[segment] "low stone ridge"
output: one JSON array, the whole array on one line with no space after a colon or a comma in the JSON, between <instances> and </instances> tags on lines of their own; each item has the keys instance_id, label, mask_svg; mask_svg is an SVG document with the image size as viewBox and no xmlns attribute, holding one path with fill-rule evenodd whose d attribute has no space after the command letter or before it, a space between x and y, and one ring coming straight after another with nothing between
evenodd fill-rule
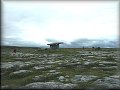
<instances>
[{"instance_id":1,"label":"low stone ridge","mask_svg":"<svg viewBox=\"0 0 120 90\"><path fill-rule=\"evenodd\" d=\"M97 67L102 70L107 70L118 69L118 67L116 66L109 66L111 67L105 66L107 67Z\"/></svg>"},{"instance_id":2,"label":"low stone ridge","mask_svg":"<svg viewBox=\"0 0 120 90\"><path fill-rule=\"evenodd\" d=\"M56 70L51 70L48 72L52 73L57 71Z\"/></svg>"},{"instance_id":3,"label":"low stone ridge","mask_svg":"<svg viewBox=\"0 0 120 90\"><path fill-rule=\"evenodd\" d=\"M32 72L33 71L27 70L20 70L18 71L17 71L10 73L10 76L14 76L12 77L17 76L23 77L26 76Z\"/></svg>"},{"instance_id":4,"label":"low stone ridge","mask_svg":"<svg viewBox=\"0 0 120 90\"><path fill-rule=\"evenodd\" d=\"M97 76L89 75L75 75L71 80L72 83L77 83L84 82L88 82L89 81L97 78Z\"/></svg>"},{"instance_id":5,"label":"low stone ridge","mask_svg":"<svg viewBox=\"0 0 120 90\"><path fill-rule=\"evenodd\" d=\"M83 65L87 66L92 65L93 66L97 65L97 62L95 61L85 61Z\"/></svg>"},{"instance_id":6,"label":"low stone ridge","mask_svg":"<svg viewBox=\"0 0 120 90\"><path fill-rule=\"evenodd\" d=\"M104 62L99 62L99 64L110 65L116 66L117 64L117 62L112 62L102 61Z\"/></svg>"},{"instance_id":7,"label":"low stone ridge","mask_svg":"<svg viewBox=\"0 0 120 90\"><path fill-rule=\"evenodd\" d=\"M76 86L76 84L70 84L72 83L65 84L58 82L34 82L36 83L31 83L21 88L30 89L74 89Z\"/></svg>"},{"instance_id":8,"label":"low stone ridge","mask_svg":"<svg viewBox=\"0 0 120 90\"><path fill-rule=\"evenodd\" d=\"M36 70L44 70L46 68L42 66L34 66L33 68Z\"/></svg>"}]
</instances>

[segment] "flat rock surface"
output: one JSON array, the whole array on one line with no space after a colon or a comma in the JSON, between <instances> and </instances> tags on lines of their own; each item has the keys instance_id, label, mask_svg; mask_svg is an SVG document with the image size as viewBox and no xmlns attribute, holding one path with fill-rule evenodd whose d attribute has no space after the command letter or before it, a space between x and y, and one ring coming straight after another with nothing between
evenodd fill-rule
<instances>
[{"instance_id":1,"label":"flat rock surface","mask_svg":"<svg viewBox=\"0 0 120 90\"><path fill-rule=\"evenodd\" d=\"M75 75L71 80L73 83L86 82L97 78L97 76L89 75Z\"/></svg>"},{"instance_id":2,"label":"flat rock surface","mask_svg":"<svg viewBox=\"0 0 120 90\"><path fill-rule=\"evenodd\" d=\"M18 76L19 76L23 77L28 75L33 72L29 70L18 70L20 71L16 71L9 74L9 75L14 77L15 75Z\"/></svg>"},{"instance_id":3,"label":"flat rock surface","mask_svg":"<svg viewBox=\"0 0 120 90\"><path fill-rule=\"evenodd\" d=\"M115 76L104 77L103 79L99 79L94 82L95 85L96 83L96 87L102 88L100 87L105 88L110 88L108 89L113 88L120 88L120 76L114 75Z\"/></svg>"},{"instance_id":4,"label":"flat rock surface","mask_svg":"<svg viewBox=\"0 0 120 90\"><path fill-rule=\"evenodd\" d=\"M33 65L35 63L29 62L17 61L13 62L7 62L1 63L1 68L4 69L10 69L15 68L13 69L20 68L21 68L25 66Z\"/></svg>"},{"instance_id":5,"label":"flat rock surface","mask_svg":"<svg viewBox=\"0 0 120 90\"><path fill-rule=\"evenodd\" d=\"M46 83L42 82L34 82L36 83L31 83L23 87L23 88L36 89L71 89L75 88L76 84L70 84L72 83L66 84L65 84L58 82L44 82Z\"/></svg>"}]
</instances>

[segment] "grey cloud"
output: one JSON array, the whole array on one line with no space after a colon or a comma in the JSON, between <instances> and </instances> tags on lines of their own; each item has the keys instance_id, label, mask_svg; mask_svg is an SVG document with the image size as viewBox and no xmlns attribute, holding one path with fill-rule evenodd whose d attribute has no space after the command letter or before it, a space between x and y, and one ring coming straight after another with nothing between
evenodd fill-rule
<instances>
[{"instance_id":1,"label":"grey cloud","mask_svg":"<svg viewBox=\"0 0 120 90\"><path fill-rule=\"evenodd\" d=\"M29 41L24 41L19 38L3 38L2 41L2 45L11 46L19 46L32 47L30 46L35 47L40 47L40 44L37 44L33 42Z\"/></svg>"},{"instance_id":2,"label":"grey cloud","mask_svg":"<svg viewBox=\"0 0 120 90\"><path fill-rule=\"evenodd\" d=\"M53 39L46 39L46 41L51 42L59 42L59 40Z\"/></svg>"},{"instance_id":3,"label":"grey cloud","mask_svg":"<svg viewBox=\"0 0 120 90\"><path fill-rule=\"evenodd\" d=\"M73 41L69 44L68 45L65 41L63 45L62 43L60 46L62 48L75 48L88 47L97 47L108 48L106 47L113 48L118 48L119 46L118 45L118 41L117 40L113 40L101 39L90 39L84 38L82 39L78 39ZM46 39L46 41L51 42L60 42L58 40L52 39Z\"/></svg>"},{"instance_id":4,"label":"grey cloud","mask_svg":"<svg viewBox=\"0 0 120 90\"><path fill-rule=\"evenodd\" d=\"M114 48L118 48L119 46L118 45L118 41L116 40L114 41L110 40L106 40L102 39L104 40L98 39L76 39L78 40L74 40L73 43L72 41L70 45L65 43L61 46L64 47L75 48L88 47L98 47L107 48L105 47Z\"/></svg>"},{"instance_id":5,"label":"grey cloud","mask_svg":"<svg viewBox=\"0 0 120 90\"><path fill-rule=\"evenodd\" d=\"M82 48L83 46L86 47L95 47L108 48L106 47L113 48L118 48L119 47L118 42L117 40L112 41L114 40L107 40L103 39L105 40L97 39L78 39L73 41L69 44L65 43L60 45L61 48ZM2 41L2 45L13 46L18 46L33 47L49 47L46 45L42 45L42 43L38 44L31 41L24 41L19 38L3 38ZM52 39L46 39L46 41L51 42L60 42L58 40Z\"/></svg>"}]
</instances>

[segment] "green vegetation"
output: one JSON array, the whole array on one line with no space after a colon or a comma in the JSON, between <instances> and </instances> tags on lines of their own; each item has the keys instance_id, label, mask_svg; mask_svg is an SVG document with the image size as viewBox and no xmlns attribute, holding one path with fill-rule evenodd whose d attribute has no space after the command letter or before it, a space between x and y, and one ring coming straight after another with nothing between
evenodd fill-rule
<instances>
[{"instance_id":1,"label":"green vegetation","mask_svg":"<svg viewBox=\"0 0 120 90\"><path fill-rule=\"evenodd\" d=\"M65 76L67 75L70 77L67 77L68 81L62 81L64 83L72 83L71 80L75 75L94 75L99 77L97 78L102 78L104 77L113 75L117 73L118 72L116 68L101 69L101 67L105 67L118 66L114 63L110 64L106 64L102 63L100 66L100 62L106 61L107 62L116 62L114 56L117 57L117 56L115 53L119 50L115 48L101 48L98 50L92 50L95 48L62 48L54 50L50 49L39 48L25 47L2 47L1 59L1 63L15 62L18 61L26 63L24 62L32 62L33 64L24 65L20 67L19 65L14 65L14 67L8 69L2 68L1 75L1 82L2 86L7 85L12 89L28 84L32 82L35 82L32 78L36 76L42 75L46 77L43 81L43 82L55 80L53 81L60 81L58 78L61 76ZM88 82L78 83L78 87L75 88L85 88L94 87L94 84L91 84L97 79L89 81ZM19 71L20 70L29 70L33 72L27 73L13 74L13 72ZM58 74L51 74L49 71L52 70L57 70L54 72L61 72ZM42 67L46 67L43 69L34 69L35 66ZM15 53L13 53L13 49L16 48L17 52ZM85 64L85 62L89 62L90 60L90 64L88 63ZM52 67L47 67L47 66L51 66Z\"/></svg>"}]
</instances>

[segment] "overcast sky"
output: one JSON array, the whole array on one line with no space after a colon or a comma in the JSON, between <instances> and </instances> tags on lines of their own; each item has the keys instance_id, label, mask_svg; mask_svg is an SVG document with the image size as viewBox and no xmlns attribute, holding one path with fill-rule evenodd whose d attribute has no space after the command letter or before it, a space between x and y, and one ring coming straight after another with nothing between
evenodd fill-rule
<instances>
[{"instance_id":1,"label":"overcast sky","mask_svg":"<svg viewBox=\"0 0 120 90\"><path fill-rule=\"evenodd\" d=\"M3 17L2 36L2 44L7 45L22 45L26 46L27 45L40 46L45 45L52 42L65 42L66 44L70 44L77 41L82 40L86 40L87 39L95 41L98 40L112 41L117 42L118 40L119 25L118 22L118 8L119 4L118 1L88 1L62 1L56 1L58 2L52 1L23 1L4 1L2 7L3 5L3 9L2 13ZM89 44L91 43L87 43L85 44Z\"/></svg>"}]
</instances>

